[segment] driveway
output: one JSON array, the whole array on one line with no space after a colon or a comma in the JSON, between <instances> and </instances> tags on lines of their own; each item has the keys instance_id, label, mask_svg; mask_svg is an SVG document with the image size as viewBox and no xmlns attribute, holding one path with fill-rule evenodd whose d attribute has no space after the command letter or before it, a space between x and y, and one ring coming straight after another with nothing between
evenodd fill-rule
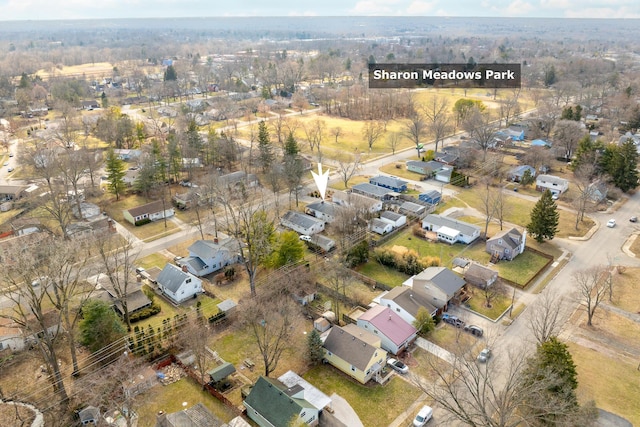
<instances>
[{"instance_id":1,"label":"driveway","mask_svg":"<svg viewBox=\"0 0 640 427\"><path fill-rule=\"evenodd\" d=\"M328 417L327 422L322 424L329 427L340 427L344 426L349 427L364 427L358 416L348 402L340 396L334 393L330 397L332 401L333 417ZM331 419L335 417L335 421Z\"/></svg>"}]
</instances>

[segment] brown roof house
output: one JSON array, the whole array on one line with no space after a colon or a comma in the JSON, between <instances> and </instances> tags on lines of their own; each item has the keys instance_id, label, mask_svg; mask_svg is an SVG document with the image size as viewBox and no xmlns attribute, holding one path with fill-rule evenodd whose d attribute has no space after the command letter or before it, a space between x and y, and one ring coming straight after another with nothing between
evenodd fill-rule
<instances>
[{"instance_id":1,"label":"brown roof house","mask_svg":"<svg viewBox=\"0 0 640 427\"><path fill-rule=\"evenodd\" d=\"M369 332L354 325L349 325L360 331L352 331L346 328L335 326L328 331L324 337L324 357L330 364L363 384L365 384L377 374L379 374L385 363L387 352L381 348L381 339Z\"/></svg>"},{"instance_id":2,"label":"brown roof house","mask_svg":"<svg viewBox=\"0 0 640 427\"><path fill-rule=\"evenodd\" d=\"M487 288L495 283L498 277L498 272L489 268L476 263L470 263L466 270L464 277L465 281L470 284L482 289L486 289Z\"/></svg>"},{"instance_id":3,"label":"brown roof house","mask_svg":"<svg viewBox=\"0 0 640 427\"><path fill-rule=\"evenodd\" d=\"M415 320L419 309L423 307L434 317L438 312L438 308L432 302L432 297L426 293L423 289L417 288L415 290L406 286L397 286L385 294L380 297L380 305L390 308L392 310L408 323L412 325Z\"/></svg>"},{"instance_id":4,"label":"brown roof house","mask_svg":"<svg viewBox=\"0 0 640 427\"><path fill-rule=\"evenodd\" d=\"M160 219L173 217L176 213L170 203L163 203L163 201L159 200L140 206L126 210L123 210L124 219L134 225L141 225L148 222L155 221Z\"/></svg>"}]
</instances>

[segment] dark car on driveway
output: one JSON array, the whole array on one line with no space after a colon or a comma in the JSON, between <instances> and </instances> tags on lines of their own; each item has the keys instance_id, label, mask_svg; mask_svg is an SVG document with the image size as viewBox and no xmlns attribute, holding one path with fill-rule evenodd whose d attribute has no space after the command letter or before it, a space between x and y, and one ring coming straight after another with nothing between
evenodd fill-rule
<instances>
[{"instance_id":1,"label":"dark car on driveway","mask_svg":"<svg viewBox=\"0 0 640 427\"><path fill-rule=\"evenodd\" d=\"M465 331L470 333L475 336L480 337L482 337L483 333L483 329L478 326L474 325L468 325L464 327L464 329Z\"/></svg>"}]
</instances>

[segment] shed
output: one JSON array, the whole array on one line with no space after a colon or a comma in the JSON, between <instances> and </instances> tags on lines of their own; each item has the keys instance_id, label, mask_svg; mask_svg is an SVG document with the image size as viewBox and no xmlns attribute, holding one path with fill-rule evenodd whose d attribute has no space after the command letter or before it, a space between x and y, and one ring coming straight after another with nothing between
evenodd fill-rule
<instances>
[{"instance_id":1,"label":"shed","mask_svg":"<svg viewBox=\"0 0 640 427\"><path fill-rule=\"evenodd\" d=\"M383 211L380 215L380 220L391 224L394 229L402 226L406 224L407 220L406 216L390 211Z\"/></svg>"},{"instance_id":2,"label":"shed","mask_svg":"<svg viewBox=\"0 0 640 427\"><path fill-rule=\"evenodd\" d=\"M229 313L233 311L237 306L236 302L230 299L227 299L216 305L218 306L217 307L220 312Z\"/></svg>"},{"instance_id":3,"label":"shed","mask_svg":"<svg viewBox=\"0 0 640 427\"><path fill-rule=\"evenodd\" d=\"M326 331L331 327L331 324L326 318L322 317L317 319L314 322L314 327L317 331L321 332L325 332Z\"/></svg>"},{"instance_id":4,"label":"shed","mask_svg":"<svg viewBox=\"0 0 640 427\"><path fill-rule=\"evenodd\" d=\"M426 213L428 209L424 206L413 202L405 201L400 207L400 212L407 215L416 217L420 217Z\"/></svg>"},{"instance_id":5,"label":"shed","mask_svg":"<svg viewBox=\"0 0 640 427\"><path fill-rule=\"evenodd\" d=\"M375 218L370 221L370 227L369 227L371 231L381 235L387 234L393 230L393 226L389 223L382 220L378 218Z\"/></svg>"},{"instance_id":6,"label":"shed","mask_svg":"<svg viewBox=\"0 0 640 427\"><path fill-rule=\"evenodd\" d=\"M418 197L419 200L428 203L433 204L437 204L440 202L441 198L441 193L436 190L430 190L430 191L420 194Z\"/></svg>"},{"instance_id":7,"label":"shed","mask_svg":"<svg viewBox=\"0 0 640 427\"><path fill-rule=\"evenodd\" d=\"M218 366L206 372L208 373L211 382L218 382L224 379L230 375L236 372L235 366L229 362L225 362Z\"/></svg>"}]
</instances>

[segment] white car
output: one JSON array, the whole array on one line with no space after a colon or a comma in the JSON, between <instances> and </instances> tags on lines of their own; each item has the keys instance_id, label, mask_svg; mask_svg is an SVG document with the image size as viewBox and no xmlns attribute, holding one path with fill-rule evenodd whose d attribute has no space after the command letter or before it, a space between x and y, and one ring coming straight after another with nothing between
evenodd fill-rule
<instances>
[{"instance_id":1,"label":"white car","mask_svg":"<svg viewBox=\"0 0 640 427\"><path fill-rule=\"evenodd\" d=\"M307 235L301 235L300 234L299 239L306 242L311 242L311 236Z\"/></svg>"},{"instance_id":2,"label":"white car","mask_svg":"<svg viewBox=\"0 0 640 427\"><path fill-rule=\"evenodd\" d=\"M406 374L409 370L408 366L399 360L392 358L387 359L387 364L392 368L398 372L402 374Z\"/></svg>"},{"instance_id":3,"label":"white car","mask_svg":"<svg viewBox=\"0 0 640 427\"><path fill-rule=\"evenodd\" d=\"M433 413L433 409L430 407L425 405L421 409L416 416L413 421L413 426L416 427L421 427L425 426L428 421L432 418Z\"/></svg>"},{"instance_id":4,"label":"white car","mask_svg":"<svg viewBox=\"0 0 640 427\"><path fill-rule=\"evenodd\" d=\"M616 220L614 219L610 219L607 223L607 227L612 228L616 226Z\"/></svg>"}]
</instances>

